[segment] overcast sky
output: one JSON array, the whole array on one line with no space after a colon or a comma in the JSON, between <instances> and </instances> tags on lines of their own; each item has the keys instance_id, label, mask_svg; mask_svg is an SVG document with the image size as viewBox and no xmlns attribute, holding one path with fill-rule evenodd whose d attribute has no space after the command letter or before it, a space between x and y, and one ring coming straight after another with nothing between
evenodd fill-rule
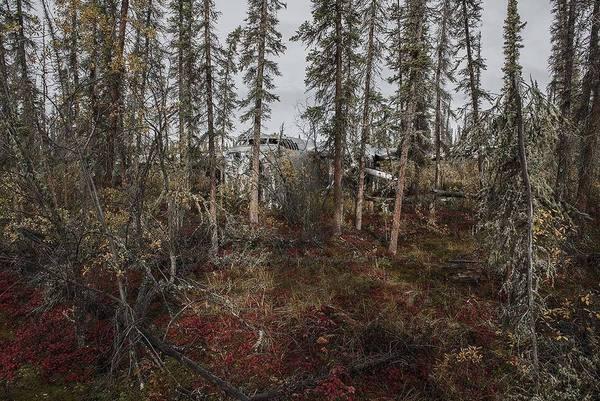
<instances>
[{"instance_id":1,"label":"overcast sky","mask_svg":"<svg viewBox=\"0 0 600 401\"><path fill-rule=\"evenodd\" d=\"M280 12L280 29L287 46L287 51L278 61L282 75L276 81L277 87L275 91L280 97L280 102L272 104L272 119L264 124L268 132L276 131L282 123L286 123L286 134L296 136L296 121L298 105L304 103L307 97L304 86L305 68L305 50L302 45L289 40L302 22L310 18L310 0L288 0L287 8ZM545 88L549 80L547 64L551 48L549 36L549 28L551 21L550 5L549 0L520 0L519 4L522 20L528 22L523 34L524 44L522 59L525 79L531 77L539 82L541 88ZM483 24L482 29L483 56L487 61L487 68L482 77L483 85L487 90L498 93L502 85L502 74L501 69L503 62L502 48L503 44L502 29L506 8L506 0L484 0ZM216 0L216 6L222 13L217 27L222 41L230 31L239 25L243 25L246 14L247 0ZM238 84L239 91L245 91L244 85ZM239 131L249 127L237 127Z\"/></svg>"}]
</instances>

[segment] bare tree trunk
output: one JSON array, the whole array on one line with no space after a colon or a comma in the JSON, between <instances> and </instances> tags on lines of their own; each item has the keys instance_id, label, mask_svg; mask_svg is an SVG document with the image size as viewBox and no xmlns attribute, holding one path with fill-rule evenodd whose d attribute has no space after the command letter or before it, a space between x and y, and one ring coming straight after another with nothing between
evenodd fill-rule
<instances>
[{"instance_id":1,"label":"bare tree trunk","mask_svg":"<svg viewBox=\"0 0 600 401\"><path fill-rule=\"evenodd\" d=\"M178 0L177 5L178 30L177 35L177 64L178 116L178 143L179 163L183 171L183 183L185 191L191 191L193 182L192 149L193 145L192 102L193 68L192 41L191 37L192 33L192 23L193 19L191 7L191 2L184 0Z\"/></svg>"},{"instance_id":2,"label":"bare tree trunk","mask_svg":"<svg viewBox=\"0 0 600 401\"><path fill-rule=\"evenodd\" d=\"M334 236L340 236L342 232L343 218L343 191L342 187L343 167L343 148L344 136L343 105L344 101L343 96L343 59L342 14L343 11L342 0L336 0L335 7L335 45L336 49L335 54L336 69L335 98L334 149L334 225Z\"/></svg>"},{"instance_id":3,"label":"bare tree trunk","mask_svg":"<svg viewBox=\"0 0 600 401\"><path fill-rule=\"evenodd\" d=\"M179 160L180 166L184 166L184 161L187 157L186 148L186 141L185 134L187 121L186 121L184 109L187 105L184 89L185 82L184 77L185 70L184 67L184 37L185 33L184 26L184 0L178 0L178 27L177 58L177 77L178 103L178 130ZM190 180L186 177L186 182Z\"/></svg>"},{"instance_id":4,"label":"bare tree trunk","mask_svg":"<svg viewBox=\"0 0 600 401\"><path fill-rule=\"evenodd\" d=\"M206 99L208 132L209 150L210 199L209 202L209 214L211 229L211 252L216 253L218 249L217 216L216 183L216 160L215 141L214 118L213 87L213 79L211 41L211 7L210 0L204 0L204 23L205 69Z\"/></svg>"},{"instance_id":5,"label":"bare tree trunk","mask_svg":"<svg viewBox=\"0 0 600 401\"><path fill-rule=\"evenodd\" d=\"M416 95L415 84L413 81L412 85L408 108L408 114L406 124L406 134L403 139L398 170L398 176L397 180L395 201L390 239L388 250L390 254L395 255L397 252L399 235L400 231L401 216L404 197L404 192L406 181L406 173L408 162L408 156L414 131L416 107Z\"/></svg>"},{"instance_id":6,"label":"bare tree trunk","mask_svg":"<svg viewBox=\"0 0 600 401\"><path fill-rule=\"evenodd\" d=\"M250 196L249 215L250 223L256 225L259 221L259 207L260 163L260 146L262 122L263 104L263 98L262 93L264 82L265 56L267 19L267 1L263 0L261 8L260 34L260 40L258 48L257 75L255 86L258 94L255 101L252 152L251 182L250 185Z\"/></svg>"},{"instance_id":7,"label":"bare tree trunk","mask_svg":"<svg viewBox=\"0 0 600 401\"><path fill-rule=\"evenodd\" d=\"M592 27L590 37L590 47L588 59L588 70L583 80L582 98L577 115L577 121L584 121L587 117L587 123L582 139L581 160L579 168L579 179L577 195L577 205L583 210L587 210L596 166L596 154L599 140L598 133L600 129L600 69L599 65L600 61L599 37L600 25L600 0L595 0L592 18ZM591 113L589 113L589 104L592 93L593 92L593 101Z\"/></svg>"},{"instance_id":8,"label":"bare tree trunk","mask_svg":"<svg viewBox=\"0 0 600 401\"><path fill-rule=\"evenodd\" d=\"M124 57L125 39L129 7L129 0L122 0L119 15L119 23L117 28L116 43L111 42L111 48L105 49L105 58L106 66L110 72L109 88L110 102L109 128L107 134L105 170L105 184L115 185L117 177L114 172L117 155L121 158L121 178L124 179L124 173L126 166L126 161L123 153L124 151L122 142L123 138L123 108L122 83L125 72L125 62ZM115 5L111 5L111 15L116 13Z\"/></svg>"},{"instance_id":9,"label":"bare tree trunk","mask_svg":"<svg viewBox=\"0 0 600 401\"><path fill-rule=\"evenodd\" d=\"M578 205L582 210L587 210L589 206L589 200L595 176L595 172L597 164L597 150L600 139L600 73L597 73L596 82L594 90L594 98L590 115L586 125L583 137L582 158L577 196L578 200Z\"/></svg>"},{"instance_id":10,"label":"bare tree trunk","mask_svg":"<svg viewBox=\"0 0 600 401\"><path fill-rule=\"evenodd\" d=\"M560 108L563 120L563 127L559 131L558 138L557 157L558 161L556 183L555 187L558 198L563 199L568 191L569 177L571 169L571 156L572 142L568 135L571 126L573 87L574 66L575 60L575 25L576 21L578 0L563 0L561 4L564 13L567 13L565 23L561 28L561 58L560 63L564 63L561 69L562 90L559 94L560 100Z\"/></svg>"},{"instance_id":11,"label":"bare tree trunk","mask_svg":"<svg viewBox=\"0 0 600 401\"><path fill-rule=\"evenodd\" d=\"M473 114L472 118L473 122L473 128L477 130L479 129L479 88L477 82L477 75L475 69L476 67L473 58L473 53L468 13L467 6L467 0L462 0L462 8L464 23L465 42L467 55L467 67L469 71L470 89L470 95L472 104ZM481 146L479 147L478 164L478 168L480 176L480 185L482 185L484 164L483 152Z\"/></svg>"},{"instance_id":12,"label":"bare tree trunk","mask_svg":"<svg viewBox=\"0 0 600 401\"><path fill-rule=\"evenodd\" d=\"M369 137L371 114L371 90L374 56L374 39L377 9L377 0L371 0L371 9L368 39L368 45L366 65L366 71L364 93L364 99L362 121L360 149L359 158L359 175L357 199L355 222L355 226L357 230L362 230L363 205L364 201L365 183L366 155L365 156L367 142L369 141Z\"/></svg>"},{"instance_id":13,"label":"bare tree trunk","mask_svg":"<svg viewBox=\"0 0 600 401\"><path fill-rule=\"evenodd\" d=\"M72 2L70 5L70 22L71 28L70 37L69 62L69 66L72 78L73 87L75 91L79 91L79 70L78 47L78 36L79 32L78 13L77 9L79 2ZM80 106L79 103L79 96L74 95L72 109L73 119L76 123L79 115Z\"/></svg>"},{"instance_id":14,"label":"bare tree trunk","mask_svg":"<svg viewBox=\"0 0 600 401\"><path fill-rule=\"evenodd\" d=\"M515 97L516 118L518 141L519 155L521 167L522 177L525 189L527 208L527 255L526 259L527 277L527 291L530 332L532 344L532 359L536 380L538 380L539 370L538 348L537 339L535 303L533 285L534 266L533 255L533 218L534 218L532 186L530 180L524 133L524 125L522 111L522 100L520 92L520 82L518 82L518 77L515 77L513 84L513 93Z\"/></svg>"},{"instance_id":15,"label":"bare tree trunk","mask_svg":"<svg viewBox=\"0 0 600 401\"><path fill-rule=\"evenodd\" d=\"M25 36L24 25L23 4L22 0L16 0L16 16L18 25L16 35L17 33L18 42L16 51L16 55L20 76L21 82L19 86L21 90L23 109L21 121L22 127L25 131L24 133L26 140L26 150L34 156L37 152L35 146L36 116L34 103L35 95L33 83L30 79L25 44L26 46L27 40Z\"/></svg>"},{"instance_id":16,"label":"bare tree trunk","mask_svg":"<svg viewBox=\"0 0 600 401\"><path fill-rule=\"evenodd\" d=\"M441 26L440 27L440 36L437 51L437 59L435 75L436 94L435 129L435 152L436 156L435 167L435 176L434 189L440 189L440 169L441 147L441 134L443 122L443 113L442 108L443 104L442 99L442 90L441 86L442 80L442 66L446 42L445 44L447 33L449 0L445 0L443 5Z\"/></svg>"},{"instance_id":17,"label":"bare tree trunk","mask_svg":"<svg viewBox=\"0 0 600 401\"><path fill-rule=\"evenodd\" d=\"M10 93L7 63L4 44L4 36L0 33L0 112L3 119L7 119L7 117L12 115L12 107L10 97ZM10 138L10 134L8 130L3 127L0 130L0 166L4 163L8 161L11 147Z\"/></svg>"}]
</instances>

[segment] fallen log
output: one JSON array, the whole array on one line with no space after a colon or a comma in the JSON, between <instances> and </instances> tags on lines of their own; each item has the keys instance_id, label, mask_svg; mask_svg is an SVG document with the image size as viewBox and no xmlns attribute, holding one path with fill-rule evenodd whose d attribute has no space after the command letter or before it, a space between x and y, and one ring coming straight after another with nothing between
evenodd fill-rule
<instances>
[{"instance_id":1,"label":"fallen log","mask_svg":"<svg viewBox=\"0 0 600 401\"><path fill-rule=\"evenodd\" d=\"M291 379L287 383L282 385L277 389L258 394L251 397L249 401L260 401L275 400L288 395L292 393L316 387L329 377L330 373L327 372L315 377ZM365 371L371 370L387 363L400 363L404 366L409 365L402 359L403 353L390 353L376 356L356 362L346 368L347 372L351 375L355 375L360 374Z\"/></svg>"},{"instance_id":2,"label":"fallen log","mask_svg":"<svg viewBox=\"0 0 600 401\"><path fill-rule=\"evenodd\" d=\"M221 389L224 393L233 398L242 401L250 401L251 399L235 386L215 375L197 362L184 355L172 346L162 341L147 330L143 328L138 328L139 332L143 335L150 346L158 350L163 354L172 357L180 363L196 373L209 382Z\"/></svg>"}]
</instances>

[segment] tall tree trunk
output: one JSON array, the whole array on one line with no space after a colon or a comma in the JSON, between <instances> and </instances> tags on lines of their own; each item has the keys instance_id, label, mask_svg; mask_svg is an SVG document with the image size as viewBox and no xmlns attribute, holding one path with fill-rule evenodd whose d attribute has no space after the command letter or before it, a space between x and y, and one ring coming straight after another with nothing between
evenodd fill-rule
<instances>
[{"instance_id":1,"label":"tall tree trunk","mask_svg":"<svg viewBox=\"0 0 600 401\"><path fill-rule=\"evenodd\" d=\"M371 89L373 68L374 56L374 43L375 27L377 15L377 0L371 0L371 10L369 26L368 41L364 95L363 113L362 118L361 137L359 159L359 177L356 209L355 224L357 230L362 230L362 219L365 187L366 151L366 147L369 137L371 114Z\"/></svg>"},{"instance_id":2,"label":"tall tree trunk","mask_svg":"<svg viewBox=\"0 0 600 401\"><path fill-rule=\"evenodd\" d=\"M177 16L178 20L177 27L178 31L177 36L177 77L178 99L178 141L179 163L184 173L183 178L184 188L187 192L192 190L193 176L193 168L192 164L193 160L192 150L193 146L192 99L193 71L192 40L191 38L193 18L191 7L191 2L184 0L178 0L177 5Z\"/></svg>"},{"instance_id":3,"label":"tall tree trunk","mask_svg":"<svg viewBox=\"0 0 600 401\"><path fill-rule=\"evenodd\" d=\"M589 206L589 200L595 176L597 165L597 149L600 142L600 84L596 84L594 91L594 98L591 113L586 125L583 137L582 159L577 196L578 200L578 206L584 210L588 210ZM597 80L600 80L598 76Z\"/></svg>"},{"instance_id":4,"label":"tall tree trunk","mask_svg":"<svg viewBox=\"0 0 600 401\"><path fill-rule=\"evenodd\" d=\"M91 47L88 65L87 78L89 82L88 89L88 94L89 120L86 128L90 131L95 130L99 122L100 115L98 102L97 83L97 75L98 77L97 67L99 63L98 50L98 17L94 17L91 22L90 32L91 42ZM85 195L86 206L90 199L87 195L86 183L83 176L80 178L81 192ZM97 166L96 175L101 176L102 169L104 168L104 161L102 158ZM95 11L97 6L96 1L92 0L91 8ZM91 138L92 145L98 146L97 138Z\"/></svg>"},{"instance_id":5,"label":"tall tree trunk","mask_svg":"<svg viewBox=\"0 0 600 401\"><path fill-rule=\"evenodd\" d=\"M113 140L113 152L117 152L120 158L120 165L121 179L125 181L125 174L127 166L127 158L125 153L123 131L123 101L122 86L125 73L125 61L124 57L125 41L126 32L129 8L129 0L122 0L119 16L119 21L117 39L115 53L112 58L114 63L116 59L116 67L112 66L110 87L111 99L111 124L110 129ZM112 185L115 185L116 176L111 171L111 177Z\"/></svg>"},{"instance_id":6,"label":"tall tree trunk","mask_svg":"<svg viewBox=\"0 0 600 401\"><path fill-rule=\"evenodd\" d=\"M443 123L443 112L442 108L443 104L442 97L442 90L441 86L442 82L442 66L446 43L447 33L449 0L445 0L443 4L442 19L440 29L440 36L437 51L437 58L435 76L436 94L435 125L435 155L436 159L435 164L435 178L434 183L435 189L440 189L440 169L441 147L441 134Z\"/></svg>"},{"instance_id":7,"label":"tall tree trunk","mask_svg":"<svg viewBox=\"0 0 600 401\"><path fill-rule=\"evenodd\" d=\"M69 67L71 72L73 87L75 91L79 91L79 65L78 50L79 52L78 43L79 26L78 19L78 2L71 2L70 7L70 27L71 33L70 31ZM79 96L75 94L73 95L72 116L75 123L79 115L80 106L79 101Z\"/></svg>"},{"instance_id":8,"label":"tall tree trunk","mask_svg":"<svg viewBox=\"0 0 600 401\"><path fill-rule=\"evenodd\" d=\"M523 115L522 114L522 100L520 92L520 83L517 76L513 81L513 93L515 102L518 143L519 156L527 206L527 224L526 228L527 232L526 265L527 273L527 296L529 320L529 326L532 344L532 359L534 370L534 374L537 381L539 370L538 347L537 341L535 305L533 283L534 268L533 253L533 232L534 216L532 186L530 180L525 140Z\"/></svg>"},{"instance_id":9,"label":"tall tree trunk","mask_svg":"<svg viewBox=\"0 0 600 401\"><path fill-rule=\"evenodd\" d=\"M16 0L16 5L17 33L16 31L17 39L16 58L20 74L20 78L21 82L19 86L23 108L21 119L21 123L25 140L26 147L25 148L27 152L31 152L32 159L35 160L36 150L35 140L36 124L35 103L34 105L35 94L33 84L29 76L29 69L27 60L26 49L27 38L25 36L24 17L23 4L22 0Z\"/></svg>"},{"instance_id":10,"label":"tall tree trunk","mask_svg":"<svg viewBox=\"0 0 600 401\"><path fill-rule=\"evenodd\" d=\"M12 116L12 108L10 94L10 87L8 73L8 69L6 57L6 50L4 46L4 35L0 32L0 116L3 121L15 120ZM4 127L0 127L0 167L9 162L10 148L11 150L10 135L9 130Z\"/></svg>"},{"instance_id":11,"label":"tall tree trunk","mask_svg":"<svg viewBox=\"0 0 600 401\"><path fill-rule=\"evenodd\" d=\"M344 119L343 107L344 103L343 86L343 46L342 15L343 9L342 0L336 0L335 7L335 60L336 64L335 81L335 99L334 146L334 219L333 232L334 236L340 236L342 232L343 218L343 191L342 187L343 165Z\"/></svg>"},{"instance_id":12,"label":"tall tree trunk","mask_svg":"<svg viewBox=\"0 0 600 401\"><path fill-rule=\"evenodd\" d=\"M578 0L563 0L562 3L563 12L567 13L565 22L566 26L561 26L561 58L560 63L565 63L561 69L562 75L560 78L562 82L561 90L559 94L561 115L563 119L563 126L559 131L558 139L557 156L558 163L557 170L556 184L555 186L557 195L561 200L565 197L568 190L569 178L571 167L571 161L572 151L571 140L568 133L571 129L572 106L573 94L573 84L575 57L575 25L576 21Z\"/></svg>"},{"instance_id":13,"label":"tall tree trunk","mask_svg":"<svg viewBox=\"0 0 600 401\"><path fill-rule=\"evenodd\" d=\"M473 44L471 40L471 36L469 22L469 18L467 6L467 0L462 0L462 7L466 50L467 54L467 67L469 72L470 92L473 116L472 117L473 127L479 134L479 87L477 81L476 67L473 58ZM478 162L478 168L480 176L480 185L482 185L483 181L484 160L482 147L480 143L479 149Z\"/></svg>"},{"instance_id":14,"label":"tall tree trunk","mask_svg":"<svg viewBox=\"0 0 600 401\"><path fill-rule=\"evenodd\" d=\"M390 254L395 255L397 252L402 210L404 197L404 192L406 181L406 173L408 162L408 156L414 132L416 108L417 104L416 97L416 83L412 81L408 108L406 126L406 133L403 139L399 163L397 180L395 201L392 226L388 250Z\"/></svg>"},{"instance_id":15,"label":"tall tree trunk","mask_svg":"<svg viewBox=\"0 0 600 401\"><path fill-rule=\"evenodd\" d=\"M205 68L206 99L209 151L209 165L210 187L209 211L211 230L211 252L215 253L218 249L217 216L216 183L216 160L215 141L214 118L213 87L213 79L211 31L211 7L210 0L204 0L204 26Z\"/></svg>"},{"instance_id":16,"label":"tall tree trunk","mask_svg":"<svg viewBox=\"0 0 600 401\"><path fill-rule=\"evenodd\" d=\"M262 123L263 103L263 98L262 94L264 82L265 58L267 19L267 0L263 0L261 6L261 18L259 30L260 39L258 47L257 74L255 86L257 93L254 108L253 140L252 149L252 160L251 175L250 194L249 217L251 224L258 224L259 220L259 203L260 157L260 144Z\"/></svg>"},{"instance_id":17,"label":"tall tree trunk","mask_svg":"<svg viewBox=\"0 0 600 401\"><path fill-rule=\"evenodd\" d=\"M185 107L187 106L184 88L185 82L184 56L185 34L184 23L185 25L184 14L184 0L178 0L178 8L177 13L178 20L177 61L177 79L178 101L178 130L179 160L180 166L184 167L184 162L186 159L186 138L185 136L186 128ZM186 183L190 180L186 177Z\"/></svg>"},{"instance_id":18,"label":"tall tree trunk","mask_svg":"<svg viewBox=\"0 0 600 401\"><path fill-rule=\"evenodd\" d=\"M579 168L579 178L577 196L577 205L584 210L588 209L589 196L591 192L595 170L597 166L596 155L599 140L600 122L600 53L599 44L600 18L600 0L595 0L592 18L592 27L590 37L590 47L588 59L588 69L583 81L583 89L582 98L577 116L577 121L587 121L583 135L581 146L581 160ZM589 111L589 104L593 92L593 100L591 114Z\"/></svg>"},{"instance_id":19,"label":"tall tree trunk","mask_svg":"<svg viewBox=\"0 0 600 401\"><path fill-rule=\"evenodd\" d=\"M417 93L417 86L422 78L422 72L418 66L412 66L409 71L409 91L407 113L405 128L405 133L402 144L398 172L394 210L388 252L393 255L397 253L403 202L404 198L404 192L406 181L406 174L409 152L412 140L415 133L416 122L416 115L418 104ZM419 11L418 20L413 22L417 25L415 35L418 41L423 40L424 18L425 18L424 11L420 9L425 7L426 1L422 0L413 6L419 6ZM414 63L420 56L420 51L413 51L411 56Z\"/></svg>"}]
</instances>

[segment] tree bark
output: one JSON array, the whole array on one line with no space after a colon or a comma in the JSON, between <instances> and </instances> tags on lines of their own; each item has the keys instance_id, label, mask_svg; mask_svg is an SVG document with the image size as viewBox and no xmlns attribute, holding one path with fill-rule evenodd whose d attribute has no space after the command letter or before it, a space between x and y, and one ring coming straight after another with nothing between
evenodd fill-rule
<instances>
[{"instance_id":1,"label":"tree bark","mask_svg":"<svg viewBox=\"0 0 600 401\"><path fill-rule=\"evenodd\" d=\"M110 184L114 186L117 178L114 173L115 159L115 154L121 158L120 172L121 170L121 178L124 179L127 161L125 158L123 146L123 108L122 83L125 72L125 62L124 57L125 39L129 8L129 0L122 0L119 15L119 23L118 23L115 49L107 49L108 52L113 52L108 57L107 66L110 70L110 78L109 82L110 94L110 113L109 118L110 124L107 135L107 155L105 177L105 184Z\"/></svg>"},{"instance_id":2,"label":"tree bark","mask_svg":"<svg viewBox=\"0 0 600 401\"><path fill-rule=\"evenodd\" d=\"M441 138L441 134L443 122L442 101L442 90L441 86L442 76L442 66L447 37L448 13L449 1L445 0L443 4L442 17L439 42L437 52L437 59L435 75L436 95L435 125L435 155L436 153L435 170L434 189L440 189L441 184L440 179Z\"/></svg>"},{"instance_id":3,"label":"tree bark","mask_svg":"<svg viewBox=\"0 0 600 401\"><path fill-rule=\"evenodd\" d=\"M527 207L527 224L526 228L527 232L526 266L527 272L527 291L529 320L530 332L532 344L532 359L536 380L538 379L539 369L538 347L537 340L535 302L533 284L534 267L533 254L533 232L534 216L532 186L530 180L524 133L524 124L522 112L522 100L520 92L520 83L517 76L513 81L513 94L515 98L516 118L519 155L521 167L521 173L525 191Z\"/></svg>"},{"instance_id":4,"label":"tree bark","mask_svg":"<svg viewBox=\"0 0 600 401\"><path fill-rule=\"evenodd\" d=\"M473 52L471 38L467 5L467 0L462 0L462 8L464 24L465 42L467 57L467 67L469 71L470 91L470 95L472 103L473 113L473 127L475 130L479 130L479 89L477 81L477 76L473 59ZM479 146L478 163L478 168L480 176L480 186L483 182L483 176L484 162L482 146Z\"/></svg>"},{"instance_id":5,"label":"tree bark","mask_svg":"<svg viewBox=\"0 0 600 401\"><path fill-rule=\"evenodd\" d=\"M364 196L365 189L366 147L369 137L371 110L371 88L374 57L374 43L375 27L377 15L377 0L371 0L371 9L368 38L368 45L366 65L366 71L364 93L364 99L362 120L361 137L359 159L359 175L357 199L355 222L356 229L360 231L362 228L362 223Z\"/></svg>"},{"instance_id":6,"label":"tree bark","mask_svg":"<svg viewBox=\"0 0 600 401\"><path fill-rule=\"evenodd\" d=\"M411 93L409 101L407 122L406 123L406 134L403 139L398 170L398 176L392 226L388 250L390 254L394 255L397 253L401 219L402 208L404 199L404 192L406 180L406 173L408 162L408 156L414 131L416 107L416 95L415 84L413 81L411 89Z\"/></svg>"},{"instance_id":7,"label":"tree bark","mask_svg":"<svg viewBox=\"0 0 600 401\"><path fill-rule=\"evenodd\" d=\"M336 0L335 7L335 60L336 64L335 83L335 95L334 150L334 211L333 236L340 236L342 232L343 218L343 190L342 186L343 166L344 119L343 112L344 97L343 94L343 46L342 15L343 9L342 0Z\"/></svg>"},{"instance_id":8,"label":"tree bark","mask_svg":"<svg viewBox=\"0 0 600 401\"><path fill-rule=\"evenodd\" d=\"M600 81L600 76L597 76L594 91L594 99L592 105L591 113L587 122L582 141L583 142L581 159L582 158L577 196L578 200L578 206L583 210L587 210L589 206L590 195L592 191L592 185L594 180L597 163L597 149L600 141L599 137L600 133Z\"/></svg>"},{"instance_id":9,"label":"tree bark","mask_svg":"<svg viewBox=\"0 0 600 401\"><path fill-rule=\"evenodd\" d=\"M590 47L588 59L588 69L583 81L583 89L582 98L577 116L577 121L587 121L583 136L581 143L581 160L579 168L579 178L577 196L577 206L583 210L587 210L589 206L589 198L592 188L596 166L597 166L596 155L599 139L598 137L600 128L600 64L599 34L600 28L600 0L595 0L592 18L592 27L590 37ZM592 93L593 91L593 100L591 113L589 113L589 105Z\"/></svg>"},{"instance_id":10,"label":"tree bark","mask_svg":"<svg viewBox=\"0 0 600 401\"><path fill-rule=\"evenodd\" d=\"M251 173L249 214L250 223L254 225L258 224L259 220L259 202L260 168L260 147L263 107L263 98L262 94L264 82L265 56L267 20L267 0L263 0L261 6L261 18L259 30L260 40L258 46L257 75L255 86L257 92L257 96L255 100L254 111L253 139L252 148L252 162Z\"/></svg>"},{"instance_id":11,"label":"tree bark","mask_svg":"<svg viewBox=\"0 0 600 401\"><path fill-rule=\"evenodd\" d=\"M25 44L26 46L27 40L25 36L23 4L22 0L16 0L16 17L18 25L16 34L17 38L16 56L20 75L21 82L19 86L21 90L21 98L23 109L21 119L21 124L24 131L23 133L26 141L26 151L31 153L34 160L36 155L35 142L36 118L34 101L35 97L33 83L30 79Z\"/></svg>"},{"instance_id":12,"label":"tree bark","mask_svg":"<svg viewBox=\"0 0 600 401\"><path fill-rule=\"evenodd\" d=\"M574 46L575 34L575 26L577 11L578 0L563 0L563 12L567 13L565 22L566 26L561 26L561 58L560 62L565 64L561 69L562 75L562 86L559 94L560 100L560 108L563 121L563 126L559 131L558 137L557 156L558 163L555 189L559 199L563 199L567 195L569 177L571 169L572 144L568 134L571 129L573 87L573 83L575 56Z\"/></svg>"},{"instance_id":13,"label":"tree bark","mask_svg":"<svg viewBox=\"0 0 600 401\"><path fill-rule=\"evenodd\" d=\"M216 160L215 141L214 118L213 87L213 77L211 31L211 4L210 0L204 0L204 35L205 57L205 74L206 96L207 117L209 150L209 164L210 186L209 211L209 215L211 230L211 252L216 253L218 249L217 216L216 183Z\"/></svg>"}]
</instances>

